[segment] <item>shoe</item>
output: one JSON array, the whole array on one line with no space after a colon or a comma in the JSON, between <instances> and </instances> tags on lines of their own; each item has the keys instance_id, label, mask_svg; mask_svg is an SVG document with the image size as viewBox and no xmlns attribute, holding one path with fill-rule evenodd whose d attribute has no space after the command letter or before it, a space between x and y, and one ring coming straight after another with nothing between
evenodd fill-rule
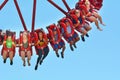
<instances>
[{"instance_id":1,"label":"shoe","mask_svg":"<svg viewBox=\"0 0 120 80\"><path fill-rule=\"evenodd\" d=\"M13 61L11 59L10 64L11 65L13 65Z\"/></svg>"},{"instance_id":2,"label":"shoe","mask_svg":"<svg viewBox=\"0 0 120 80\"><path fill-rule=\"evenodd\" d=\"M85 42L85 40L84 36L81 35L82 41Z\"/></svg>"},{"instance_id":3,"label":"shoe","mask_svg":"<svg viewBox=\"0 0 120 80\"><path fill-rule=\"evenodd\" d=\"M24 68L26 65L25 60L23 63Z\"/></svg>"},{"instance_id":4,"label":"shoe","mask_svg":"<svg viewBox=\"0 0 120 80\"><path fill-rule=\"evenodd\" d=\"M64 58L64 55L62 51L61 54L61 58Z\"/></svg>"},{"instance_id":5,"label":"shoe","mask_svg":"<svg viewBox=\"0 0 120 80\"><path fill-rule=\"evenodd\" d=\"M89 37L88 33L87 35L86 33L86 37Z\"/></svg>"},{"instance_id":6,"label":"shoe","mask_svg":"<svg viewBox=\"0 0 120 80\"><path fill-rule=\"evenodd\" d=\"M41 60L40 62L40 66L42 64L43 60Z\"/></svg>"},{"instance_id":7,"label":"shoe","mask_svg":"<svg viewBox=\"0 0 120 80\"><path fill-rule=\"evenodd\" d=\"M37 70L38 66L37 64L35 67L35 70Z\"/></svg>"},{"instance_id":8,"label":"shoe","mask_svg":"<svg viewBox=\"0 0 120 80\"><path fill-rule=\"evenodd\" d=\"M28 62L28 66L30 66L31 65L29 61Z\"/></svg>"},{"instance_id":9,"label":"shoe","mask_svg":"<svg viewBox=\"0 0 120 80\"><path fill-rule=\"evenodd\" d=\"M28 66L31 66L30 62L29 64L28 62Z\"/></svg>"},{"instance_id":10,"label":"shoe","mask_svg":"<svg viewBox=\"0 0 120 80\"><path fill-rule=\"evenodd\" d=\"M3 63L6 63L6 59L4 59Z\"/></svg>"},{"instance_id":11,"label":"shoe","mask_svg":"<svg viewBox=\"0 0 120 80\"><path fill-rule=\"evenodd\" d=\"M72 46L71 45L70 48L73 52L74 50Z\"/></svg>"},{"instance_id":12,"label":"shoe","mask_svg":"<svg viewBox=\"0 0 120 80\"><path fill-rule=\"evenodd\" d=\"M56 55L59 59L59 54L57 54Z\"/></svg>"},{"instance_id":13,"label":"shoe","mask_svg":"<svg viewBox=\"0 0 120 80\"><path fill-rule=\"evenodd\" d=\"M73 44L74 47L77 48L76 44Z\"/></svg>"}]
</instances>

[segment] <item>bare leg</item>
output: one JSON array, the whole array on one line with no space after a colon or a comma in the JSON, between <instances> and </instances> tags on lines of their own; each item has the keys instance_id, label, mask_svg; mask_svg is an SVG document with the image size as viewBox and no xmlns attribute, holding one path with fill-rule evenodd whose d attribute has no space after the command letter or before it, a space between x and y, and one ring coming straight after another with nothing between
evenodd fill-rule
<instances>
[{"instance_id":1,"label":"bare leg","mask_svg":"<svg viewBox=\"0 0 120 80\"><path fill-rule=\"evenodd\" d=\"M61 57L64 58L64 53L66 46L65 48L65 44L62 48Z\"/></svg>"},{"instance_id":2,"label":"bare leg","mask_svg":"<svg viewBox=\"0 0 120 80\"><path fill-rule=\"evenodd\" d=\"M73 45L76 49L77 48L76 43L81 39L78 37L77 38L76 37Z\"/></svg>"},{"instance_id":3,"label":"bare leg","mask_svg":"<svg viewBox=\"0 0 120 80\"><path fill-rule=\"evenodd\" d=\"M11 65L13 65L13 55L14 57L13 52L12 50L11 52L9 52L10 64Z\"/></svg>"},{"instance_id":4,"label":"bare leg","mask_svg":"<svg viewBox=\"0 0 120 80\"><path fill-rule=\"evenodd\" d=\"M6 63L7 55L7 51L4 50L3 53L3 62Z\"/></svg>"},{"instance_id":5,"label":"bare leg","mask_svg":"<svg viewBox=\"0 0 120 80\"><path fill-rule=\"evenodd\" d=\"M70 41L70 48L73 52L74 50L72 46L74 43L73 41Z\"/></svg>"},{"instance_id":6,"label":"bare leg","mask_svg":"<svg viewBox=\"0 0 120 80\"><path fill-rule=\"evenodd\" d=\"M58 50L57 48L55 51L57 57L59 57Z\"/></svg>"},{"instance_id":7,"label":"bare leg","mask_svg":"<svg viewBox=\"0 0 120 80\"><path fill-rule=\"evenodd\" d=\"M86 23L85 24L85 29L87 32L91 30L92 29L91 26Z\"/></svg>"},{"instance_id":8,"label":"bare leg","mask_svg":"<svg viewBox=\"0 0 120 80\"><path fill-rule=\"evenodd\" d=\"M31 56L31 51L27 51L27 58L28 66L30 66L30 62Z\"/></svg>"},{"instance_id":9,"label":"bare leg","mask_svg":"<svg viewBox=\"0 0 120 80\"><path fill-rule=\"evenodd\" d=\"M98 13L94 12L93 11L93 15L97 17L100 22L103 26L107 26L103 23L102 18Z\"/></svg>"},{"instance_id":10,"label":"bare leg","mask_svg":"<svg viewBox=\"0 0 120 80\"><path fill-rule=\"evenodd\" d=\"M25 56L25 52L23 51L21 51L21 55L23 62L23 66L26 66Z\"/></svg>"},{"instance_id":11,"label":"bare leg","mask_svg":"<svg viewBox=\"0 0 120 80\"><path fill-rule=\"evenodd\" d=\"M101 29L96 18L92 16L91 16L87 18L89 19L89 20L93 22L95 22L95 24L98 30L99 29L101 31L103 30Z\"/></svg>"},{"instance_id":12,"label":"bare leg","mask_svg":"<svg viewBox=\"0 0 120 80\"><path fill-rule=\"evenodd\" d=\"M81 28L80 31L82 35L81 34L82 41L86 41L85 40L84 36L88 33L87 32L84 28Z\"/></svg>"}]
</instances>

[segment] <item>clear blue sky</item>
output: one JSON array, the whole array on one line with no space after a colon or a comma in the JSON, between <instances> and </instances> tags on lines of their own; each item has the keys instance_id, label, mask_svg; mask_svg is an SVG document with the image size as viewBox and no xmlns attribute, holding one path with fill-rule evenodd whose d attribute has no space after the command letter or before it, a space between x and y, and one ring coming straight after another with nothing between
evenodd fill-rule
<instances>
[{"instance_id":1,"label":"clear blue sky","mask_svg":"<svg viewBox=\"0 0 120 80\"><path fill-rule=\"evenodd\" d=\"M21 58L18 55L18 50L16 51L16 55L14 59L14 65L12 66L9 65L9 59L6 64L3 64L3 61L1 56L0 59L0 79L3 80L39 80L66 80L116 80L120 80L120 30L119 32L120 28L119 26L120 20L119 21L120 15L120 9L118 9L120 4L120 0L115 0L117 1L111 0L104 0L103 6L101 10L99 12L103 18L103 20L106 24L107 26L105 27L101 25L103 29L103 31L101 32L97 30L94 24L91 24L92 28L93 28L89 33L90 37L86 38L86 42L84 43L80 40L77 45L78 47L74 52L70 51L68 44L65 53L65 59L57 58L54 53L52 49L42 65L43 66L39 66L38 70L36 72L34 69L37 57L35 54L35 51L33 51L34 55L32 57L31 63L31 67L23 67ZM56 23L60 18L64 17L64 15L51 5L46 1L48 0L38 0L37 7L36 26L35 24L36 29L39 28L43 27L46 31L45 27L49 25L49 24ZM17 38L18 36L20 31L23 30L22 25L18 16L13 0L9 0L9 1L5 7L0 11L0 28L4 30L9 29L17 32ZM33 0L18 0L22 12L26 23L29 30L31 30L31 20L32 10ZM67 1L71 7L72 8L74 8L75 4L78 0L67 0ZM60 5L65 9L63 5L61 0L53 0L56 2ZM0 0L0 4L2 1L4 0Z\"/></svg>"}]
</instances>

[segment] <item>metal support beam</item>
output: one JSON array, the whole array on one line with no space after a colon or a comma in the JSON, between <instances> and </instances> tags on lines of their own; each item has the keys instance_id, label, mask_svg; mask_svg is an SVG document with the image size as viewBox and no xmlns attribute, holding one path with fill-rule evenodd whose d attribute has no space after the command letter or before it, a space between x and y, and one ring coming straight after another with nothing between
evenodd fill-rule
<instances>
[{"instance_id":1,"label":"metal support beam","mask_svg":"<svg viewBox=\"0 0 120 80\"><path fill-rule=\"evenodd\" d=\"M35 23L36 11L36 5L37 1L35 0L34 0L33 4L33 8L32 19L32 31L31 29L32 33L34 31Z\"/></svg>"},{"instance_id":2,"label":"metal support beam","mask_svg":"<svg viewBox=\"0 0 120 80\"><path fill-rule=\"evenodd\" d=\"M14 0L14 3L16 7L18 13L23 26L24 30L27 31L27 28L24 20L21 12L19 6L17 2L17 0Z\"/></svg>"},{"instance_id":3,"label":"metal support beam","mask_svg":"<svg viewBox=\"0 0 120 80\"><path fill-rule=\"evenodd\" d=\"M4 1L0 6L0 10L5 6L8 1L9 0L4 0Z\"/></svg>"},{"instance_id":4,"label":"metal support beam","mask_svg":"<svg viewBox=\"0 0 120 80\"><path fill-rule=\"evenodd\" d=\"M67 12L65 11L55 3L51 0L48 0L49 4L50 3L59 10L66 15L67 15Z\"/></svg>"},{"instance_id":5,"label":"metal support beam","mask_svg":"<svg viewBox=\"0 0 120 80\"><path fill-rule=\"evenodd\" d=\"M64 4L68 11L70 11L71 10L66 1L67 0L62 0Z\"/></svg>"}]
</instances>

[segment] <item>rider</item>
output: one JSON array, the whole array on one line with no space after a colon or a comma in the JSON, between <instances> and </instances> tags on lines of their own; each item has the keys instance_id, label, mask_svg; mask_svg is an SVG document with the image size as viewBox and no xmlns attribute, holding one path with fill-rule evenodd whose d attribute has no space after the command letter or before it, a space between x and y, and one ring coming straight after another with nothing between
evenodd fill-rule
<instances>
[{"instance_id":1,"label":"rider","mask_svg":"<svg viewBox=\"0 0 120 80\"><path fill-rule=\"evenodd\" d=\"M40 63L40 65L41 65L43 61L47 56L49 52L48 41L47 36L41 28L41 32L40 30L37 35L38 35L37 38L38 36L37 44L36 42L35 46L37 53L38 56L35 68L36 71L38 67L38 63Z\"/></svg>"},{"instance_id":2,"label":"rider","mask_svg":"<svg viewBox=\"0 0 120 80\"><path fill-rule=\"evenodd\" d=\"M5 34L8 35L6 37L8 38L4 39L2 52L4 53L2 53L4 61L3 61L5 64L8 57L10 58L10 65L13 65L13 59L15 52L15 43L13 39L12 38L13 36L11 35L13 35L10 31L9 34Z\"/></svg>"},{"instance_id":3,"label":"rider","mask_svg":"<svg viewBox=\"0 0 120 80\"><path fill-rule=\"evenodd\" d=\"M51 33L49 32L48 36L50 40L50 44L51 44L53 48L56 53L56 56L59 57L58 50L62 48L61 57L64 58L65 44L62 38L59 30L56 25L52 24L54 25L50 25L48 28L48 32L49 31L51 30L53 34L49 34ZM52 27L53 27L53 28L52 29Z\"/></svg>"},{"instance_id":4,"label":"rider","mask_svg":"<svg viewBox=\"0 0 120 80\"><path fill-rule=\"evenodd\" d=\"M27 31L23 31L25 32L21 33L22 36L20 36L20 47L19 52L20 50L20 55L23 61L23 66L26 66L26 62L25 57L27 57L27 62L29 67L31 65L30 62L31 57L32 55L31 42L30 43L31 39L30 41L30 36L28 32Z\"/></svg>"}]
</instances>

